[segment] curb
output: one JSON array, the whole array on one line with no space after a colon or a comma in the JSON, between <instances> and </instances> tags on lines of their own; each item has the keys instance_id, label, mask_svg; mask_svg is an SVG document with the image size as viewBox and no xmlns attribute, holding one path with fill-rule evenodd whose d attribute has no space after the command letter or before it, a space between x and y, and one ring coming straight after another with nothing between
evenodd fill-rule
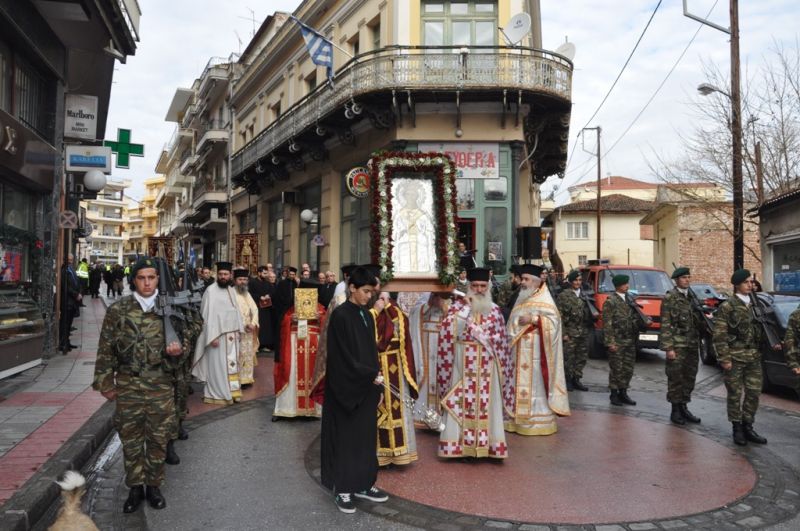
<instances>
[{"instance_id":1,"label":"curb","mask_svg":"<svg viewBox=\"0 0 800 531\"><path fill-rule=\"evenodd\" d=\"M0 529L11 531L28 531L37 523L59 496L60 490L54 482L67 470L80 470L103 444L113 428L112 418L114 413L114 404L109 402L101 406L84 424L2 507L0 517Z\"/></svg>"},{"instance_id":2,"label":"curb","mask_svg":"<svg viewBox=\"0 0 800 531\"><path fill-rule=\"evenodd\" d=\"M11 531L29 531L46 513L59 496L60 490L55 481L61 477L66 470L81 470L92 458L94 454L104 443L113 428L114 403L108 402L100 407L36 472L7 502L0 507L0 529ZM107 308L106 300L101 297L103 304Z\"/></svg>"}]
</instances>

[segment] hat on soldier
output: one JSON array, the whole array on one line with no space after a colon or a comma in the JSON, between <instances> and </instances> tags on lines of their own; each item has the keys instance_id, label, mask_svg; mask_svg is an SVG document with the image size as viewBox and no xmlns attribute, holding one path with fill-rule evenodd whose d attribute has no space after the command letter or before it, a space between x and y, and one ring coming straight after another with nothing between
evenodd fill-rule
<instances>
[{"instance_id":1,"label":"hat on soldier","mask_svg":"<svg viewBox=\"0 0 800 531\"><path fill-rule=\"evenodd\" d=\"M234 265L230 262L217 262L216 265L217 271L223 270L228 271L232 271Z\"/></svg>"},{"instance_id":2,"label":"hat on soldier","mask_svg":"<svg viewBox=\"0 0 800 531\"><path fill-rule=\"evenodd\" d=\"M673 272L671 276L672 279L676 279L682 276L689 275L690 275L690 269L687 267L677 267Z\"/></svg>"},{"instance_id":3,"label":"hat on soldier","mask_svg":"<svg viewBox=\"0 0 800 531\"><path fill-rule=\"evenodd\" d=\"M234 278L248 277L249 273L247 269L239 268L238 268L233 271L233 274Z\"/></svg>"},{"instance_id":4,"label":"hat on soldier","mask_svg":"<svg viewBox=\"0 0 800 531\"><path fill-rule=\"evenodd\" d=\"M157 269L157 263L154 258L146 257L140 257L138 261L135 263L131 269L131 278L135 278L139 270L149 268Z\"/></svg>"},{"instance_id":5,"label":"hat on soldier","mask_svg":"<svg viewBox=\"0 0 800 531\"><path fill-rule=\"evenodd\" d=\"M737 269L733 274L731 278L731 285L737 285L742 283L746 280L751 276L751 272L746 269Z\"/></svg>"},{"instance_id":6,"label":"hat on soldier","mask_svg":"<svg viewBox=\"0 0 800 531\"><path fill-rule=\"evenodd\" d=\"M521 275L526 274L531 275L535 277L539 277L544 269L540 266L532 264L523 264L518 267L519 274Z\"/></svg>"},{"instance_id":7,"label":"hat on soldier","mask_svg":"<svg viewBox=\"0 0 800 531\"><path fill-rule=\"evenodd\" d=\"M612 279L612 282L615 288L629 283L629 275L619 274L618 275L614 275Z\"/></svg>"},{"instance_id":8,"label":"hat on soldier","mask_svg":"<svg viewBox=\"0 0 800 531\"><path fill-rule=\"evenodd\" d=\"M569 272L567 279L570 283L571 282L575 281L577 278L581 276L581 272L578 270L574 269Z\"/></svg>"},{"instance_id":9,"label":"hat on soldier","mask_svg":"<svg viewBox=\"0 0 800 531\"><path fill-rule=\"evenodd\" d=\"M475 281L479 281L488 282L490 277L490 270L487 268L473 268L467 270L467 278L469 282Z\"/></svg>"}]
</instances>

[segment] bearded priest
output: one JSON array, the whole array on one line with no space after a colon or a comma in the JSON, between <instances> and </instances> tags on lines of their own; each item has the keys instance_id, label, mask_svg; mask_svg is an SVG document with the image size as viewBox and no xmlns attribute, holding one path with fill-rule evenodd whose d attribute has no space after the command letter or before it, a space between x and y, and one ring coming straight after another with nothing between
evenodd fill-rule
<instances>
[{"instance_id":1,"label":"bearded priest","mask_svg":"<svg viewBox=\"0 0 800 531\"><path fill-rule=\"evenodd\" d=\"M257 364L257 353L259 346L259 312L255 302L249 292L248 286L249 280L249 270L238 268L233 272L237 303L244 326L245 332L240 335L239 346L239 372L240 384L243 389L254 384L254 369Z\"/></svg>"},{"instance_id":2,"label":"bearded priest","mask_svg":"<svg viewBox=\"0 0 800 531\"><path fill-rule=\"evenodd\" d=\"M468 294L451 305L443 321L439 341L437 361L437 376L445 427L440 436L438 455L445 458L468 457L489 457L501 459L509 457L503 426L504 410L509 410L513 402L513 388L504 388L513 373L513 361L509 356L507 331L500 308L492 302L489 286L489 270L485 268L473 268L467 272Z\"/></svg>"},{"instance_id":3,"label":"bearded priest","mask_svg":"<svg viewBox=\"0 0 800 531\"><path fill-rule=\"evenodd\" d=\"M318 301L317 284L302 279L299 286L294 292L294 305L285 313L280 329L280 340L284 348L284 355L274 364L274 375L276 399L272 420L276 421L282 417L321 417L321 406L312 400L311 393L321 331L325 320L326 310Z\"/></svg>"},{"instance_id":4,"label":"bearded priest","mask_svg":"<svg viewBox=\"0 0 800 531\"><path fill-rule=\"evenodd\" d=\"M515 369L512 380L514 396L513 407L505 425L507 431L525 435L550 435L557 431L556 416L569 416L570 412L565 380L561 334L561 318L553 299L540 277L543 268L535 265L526 264L519 266L521 278L519 295L510 315L507 327Z\"/></svg>"}]
</instances>

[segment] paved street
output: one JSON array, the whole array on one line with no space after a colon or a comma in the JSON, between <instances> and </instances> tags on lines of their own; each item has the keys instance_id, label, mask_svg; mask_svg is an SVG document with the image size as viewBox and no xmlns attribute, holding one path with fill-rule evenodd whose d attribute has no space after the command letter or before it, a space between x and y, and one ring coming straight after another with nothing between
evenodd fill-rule
<instances>
[{"instance_id":1,"label":"paved street","mask_svg":"<svg viewBox=\"0 0 800 531\"><path fill-rule=\"evenodd\" d=\"M632 386L636 407L614 408L609 405L605 385L607 374L604 360L591 360L585 378L591 392L571 394L573 416L559 420L559 433L545 438L509 436L510 457L507 462L440 462L435 456L435 436L418 431L420 461L410 466L380 472L379 485L395 495L387 504L360 503L357 515L341 515L318 483L319 421L301 420L272 423L271 358L259 358L257 386L246 393L244 403L228 407L199 405L200 387L191 398L190 438L176 445L183 463L167 469L166 509L158 511L146 508L133 515L123 515L120 509L126 495L118 438L111 436L84 469L91 483L84 505L102 529L411 529L464 529L487 528L532 529L796 529L800 524L800 467L796 459L796 441L800 432L800 403L789 394L764 395L756 426L770 441L766 447L735 448L724 413L724 390L717 369L702 366L692 410L704 420L699 426L677 427L670 425L664 395L663 352L641 352ZM44 529L56 510L54 505L36 529Z\"/></svg>"}]
</instances>

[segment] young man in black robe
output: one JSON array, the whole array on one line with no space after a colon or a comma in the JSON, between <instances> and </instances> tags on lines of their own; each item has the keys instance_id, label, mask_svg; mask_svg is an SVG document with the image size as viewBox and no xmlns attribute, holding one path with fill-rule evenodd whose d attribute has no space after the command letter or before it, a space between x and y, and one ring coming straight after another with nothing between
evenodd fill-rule
<instances>
[{"instance_id":1,"label":"young man in black robe","mask_svg":"<svg viewBox=\"0 0 800 531\"><path fill-rule=\"evenodd\" d=\"M274 348L276 333L273 327L273 298L275 294L275 284L269 281L268 278L270 273L267 266L261 265L257 271L257 277L250 280L249 285L249 291L255 302L259 310L259 339L260 351L272 350Z\"/></svg>"},{"instance_id":2,"label":"young man in black robe","mask_svg":"<svg viewBox=\"0 0 800 531\"><path fill-rule=\"evenodd\" d=\"M388 496L374 486L378 472L376 414L383 387L383 378L380 372L373 318L367 306L378 282L374 275L365 269L360 267L353 270L348 281L349 299L338 307L330 314L327 335L327 354L322 421L321 476L323 486L334 491L336 505L343 513L355 513L353 497L379 502L388 501Z\"/></svg>"},{"instance_id":3,"label":"young man in black robe","mask_svg":"<svg viewBox=\"0 0 800 531\"><path fill-rule=\"evenodd\" d=\"M294 304L294 291L297 287L299 282L297 278L297 268L289 267L287 277L277 282L275 289L275 293L273 297L273 317L274 319L273 328L276 332L274 362L280 361L280 352L281 348L279 334L280 326L283 320L284 315Z\"/></svg>"}]
</instances>

